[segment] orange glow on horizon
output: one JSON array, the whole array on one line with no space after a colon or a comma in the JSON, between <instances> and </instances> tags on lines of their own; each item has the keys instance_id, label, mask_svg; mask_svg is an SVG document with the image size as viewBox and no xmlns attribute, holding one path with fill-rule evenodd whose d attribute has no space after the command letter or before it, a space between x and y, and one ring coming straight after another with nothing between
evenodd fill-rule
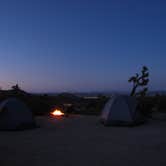
<instances>
[{"instance_id":1,"label":"orange glow on horizon","mask_svg":"<svg viewBox=\"0 0 166 166\"><path fill-rule=\"evenodd\" d=\"M56 109L52 112L51 113L52 115L57 116L63 116L65 114L60 110Z\"/></svg>"}]
</instances>

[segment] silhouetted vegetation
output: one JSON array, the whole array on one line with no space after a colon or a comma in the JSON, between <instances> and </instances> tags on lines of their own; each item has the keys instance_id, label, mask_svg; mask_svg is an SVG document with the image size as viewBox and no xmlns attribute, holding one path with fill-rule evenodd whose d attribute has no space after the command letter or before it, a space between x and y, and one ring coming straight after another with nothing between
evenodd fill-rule
<instances>
[{"instance_id":1,"label":"silhouetted vegetation","mask_svg":"<svg viewBox=\"0 0 166 166\"><path fill-rule=\"evenodd\" d=\"M82 114L96 115L100 114L101 111L104 105L106 100L104 96L99 96L95 99L86 99L83 97L78 96L70 93L62 93L57 95L39 94L32 94L28 93L23 90L17 84L13 86L12 86L10 90L0 90L0 101L2 101L8 98L13 97L17 98L25 102L27 105L32 111L34 115L46 115L50 113L54 108L60 108L69 113Z\"/></svg>"},{"instance_id":2,"label":"silhouetted vegetation","mask_svg":"<svg viewBox=\"0 0 166 166\"><path fill-rule=\"evenodd\" d=\"M18 91L22 90L21 89L17 83L16 85L15 85L11 87L12 89L13 90Z\"/></svg>"},{"instance_id":3,"label":"silhouetted vegetation","mask_svg":"<svg viewBox=\"0 0 166 166\"><path fill-rule=\"evenodd\" d=\"M23 90L17 85L15 85L9 90L0 90L0 101L1 101L10 97L14 97L20 99L26 103L27 105L32 111L34 115L46 115L50 113L54 108L59 108L63 109L64 112L75 114L94 115L100 115L103 108L108 99L108 98L103 95L99 95L94 97L82 97L74 94L68 93L63 93L55 95L43 94L34 94L28 93ZM145 115L149 115L150 114L154 111L166 112L166 96L162 95L150 96L139 97L141 96L140 94L138 98L139 104L139 108L141 112ZM146 75L146 79L147 77L147 72L142 72L142 74ZM144 71L148 71L146 70L144 69Z\"/></svg>"},{"instance_id":4,"label":"silhouetted vegetation","mask_svg":"<svg viewBox=\"0 0 166 166\"><path fill-rule=\"evenodd\" d=\"M146 94L148 90L148 87L147 87L149 80L149 72L147 67L145 66L143 66L142 69L141 74L136 73L134 77L133 75L128 81L133 83L132 91L131 91L130 95L133 96L139 96L144 97ZM139 88L140 88L138 92L137 89Z\"/></svg>"}]
</instances>

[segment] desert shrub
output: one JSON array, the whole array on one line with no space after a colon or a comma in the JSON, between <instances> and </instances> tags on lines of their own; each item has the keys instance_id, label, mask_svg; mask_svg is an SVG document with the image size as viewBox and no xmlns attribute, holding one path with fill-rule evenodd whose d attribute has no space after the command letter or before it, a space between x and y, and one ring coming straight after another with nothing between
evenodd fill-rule
<instances>
[{"instance_id":1,"label":"desert shrub","mask_svg":"<svg viewBox=\"0 0 166 166\"><path fill-rule=\"evenodd\" d=\"M109 98L107 98L103 96L97 99L85 99L80 106L80 109L79 114L90 115L100 115L103 108L108 99Z\"/></svg>"},{"instance_id":2,"label":"desert shrub","mask_svg":"<svg viewBox=\"0 0 166 166\"><path fill-rule=\"evenodd\" d=\"M137 98L138 100L138 105L140 112L144 115L150 115L152 113L153 109L156 104L155 99L154 97L148 97L150 96L146 97L141 97Z\"/></svg>"},{"instance_id":3,"label":"desert shrub","mask_svg":"<svg viewBox=\"0 0 166 166\"><path fill-rule=\"evenodd\" d=\"M166 96L156 96L155 99L156 97L156 102L157 102L156 106L158 110L158 111L163 112L165 112L166 114Z\"/></svg>"}]
</instances>

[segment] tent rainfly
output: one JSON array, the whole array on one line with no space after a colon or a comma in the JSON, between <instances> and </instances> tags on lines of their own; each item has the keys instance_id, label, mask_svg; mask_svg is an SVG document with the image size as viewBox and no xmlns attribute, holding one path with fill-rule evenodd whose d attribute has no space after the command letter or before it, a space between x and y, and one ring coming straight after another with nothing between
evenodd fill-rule
<instances>
[{"instance_id":1,"label":"tent rainfly","mask_svg":"<svg viewBox=\"0 0 166 166\"><path fill-rule=\"evenodd\" d=\"M104 125L118 125L122 126L131 125L136 125L144 122L144 120L140 112L137 108L137 101L134 97L122 95L117 95L108 100L108 101L105 105L104 109L102 110L101 121Z\"/></svg>"},{"instance_id":2,"label":"tent rainfly","mask_svg":"<svg viewBox=\"0 0 166 166\"><path fill-rule=\"evenodd\" d=\"M13 98L10 98L4 101L0 104L0 130L22 130L26 129L33 128L36 126L35 123L35 121L33 117L32 113L27 107L24 103L17 99Z\"/></svg>"}]
</instances>

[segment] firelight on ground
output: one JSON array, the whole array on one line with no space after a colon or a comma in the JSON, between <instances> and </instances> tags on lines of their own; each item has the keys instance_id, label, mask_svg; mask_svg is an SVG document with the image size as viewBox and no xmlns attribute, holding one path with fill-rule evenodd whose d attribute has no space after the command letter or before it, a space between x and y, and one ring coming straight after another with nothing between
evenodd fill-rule
<instances>
[{"instance_id":1,"label":"firelight on ground","mask_svg":"<svg viewBox=\"0 0 166 166\"><path fill-rule=\"evenodd\" d=\"M63 116L65 114L60 110L57 109L52 112L51 113L52 115L57 116Z\"/></svg>"}]
</instances>

